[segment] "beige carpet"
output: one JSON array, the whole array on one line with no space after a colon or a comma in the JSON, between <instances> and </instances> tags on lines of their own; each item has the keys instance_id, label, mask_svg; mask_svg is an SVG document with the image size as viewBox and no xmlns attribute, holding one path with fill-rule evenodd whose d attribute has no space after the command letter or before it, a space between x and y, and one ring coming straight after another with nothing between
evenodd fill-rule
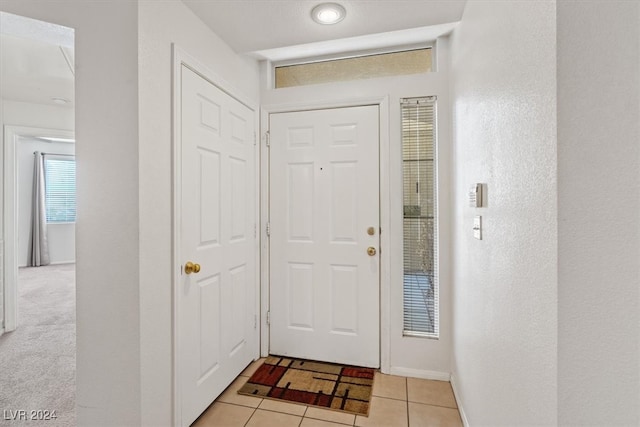
<instances>
[{"instance_id":1,"label":"beige carpet","mask_svg":"<svg viewBox=\"0 0 640 427\"><path fill-rule=\"evenodd\" d=\"M75 406L75 356L76 352L75 317L75 264L61 265L19 269L19 326L15 331L6 333L0 337L0 425L21 425L72 426L76 425ZM6 420L5 413L10 411L25 410L28 417L31 410L56 411L57 419L49 421L17 421Z\"/></svg>"}]
</instances>

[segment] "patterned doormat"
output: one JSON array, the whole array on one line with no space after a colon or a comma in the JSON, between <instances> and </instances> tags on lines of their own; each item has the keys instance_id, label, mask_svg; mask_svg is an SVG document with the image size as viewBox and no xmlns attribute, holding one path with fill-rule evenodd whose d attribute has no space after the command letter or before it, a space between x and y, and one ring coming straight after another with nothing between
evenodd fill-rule
<instances>
[{"instance_id":1,"label":"patterned doormat","mask_svg":"<svg viewBox=\"0 0 640 427\"><path fill-rule=\"evenodd\" d=\"M368 416L374 377L374 369L340 365L336 364L273 356L269 356L250 378L244 386L239 389L238 393L272 399L287 401L360 415Z\"/></svg>"}]
</instances>

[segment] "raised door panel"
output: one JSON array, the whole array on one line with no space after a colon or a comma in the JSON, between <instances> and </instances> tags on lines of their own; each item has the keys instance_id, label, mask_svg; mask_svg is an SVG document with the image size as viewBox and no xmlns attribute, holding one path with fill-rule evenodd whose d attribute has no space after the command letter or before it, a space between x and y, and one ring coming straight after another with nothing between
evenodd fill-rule
<instances>
[{"instance_id":1,"label":"raised door panel","mask_svg":"<svg viewBox=\"0 0 640 427\"><path fill-rule=\"evenodd\" d=\"M367 256L367 246L378 247L378 236L367 235L368 226L379 230L378 106L357 107L272 114L270 118L270 217L271 227L270 250L270 309L271 313L270 350L272 354L379 367L379 256Z\"/></svg>"},{"instance_id":2,"label":"raised door panel","mask_svg":"<svg viewBox=\"0 0 640 427\"><path fill-rule=\"evenodd\" d=\"M256 301L255 238L251 229L256 221L255 206L255 155L253 141L254 112L188 68L183 67L181 73L181 143L180 232L181 268L188 261L200 264L200 271L189 274L183 272L178 290L177 322L179 326L178 341L178 377L181 394L180 418L183 425L190 425L257 355L258 335L254 325Z\"/></svg>"}]
</instances>

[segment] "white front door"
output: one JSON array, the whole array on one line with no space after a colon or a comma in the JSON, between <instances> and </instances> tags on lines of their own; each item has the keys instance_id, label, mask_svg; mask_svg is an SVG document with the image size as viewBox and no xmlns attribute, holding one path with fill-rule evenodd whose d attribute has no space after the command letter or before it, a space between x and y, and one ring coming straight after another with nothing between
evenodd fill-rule
<instances>
[{"instance_id":1,"label":"white front door","mask_svg":"<svg viewBox=\"0 0 640 427\"><path fill-rule=\"evenodd\" d=\"M379 368L379 113L379 106L354 107L271 114L270 119L270 349L271 354Z\"/></svg>"},{"instance_id":2,"label":"white front door","mask_svg":"<svg viewBox=\"0 0 640 427\"><path fill-rule=\"evenodd\" d=\"M181 389L181 425L190 425L257 355L258 341L256 320L255 223L255 177L254 116L251 110L188 68L181 66L181 225L180 236L182 273L178 295L178 348L179 358L177 386ZM200 266L199 272L186 273L185 267L187 261Z\"/></svg>"}]
</instances>

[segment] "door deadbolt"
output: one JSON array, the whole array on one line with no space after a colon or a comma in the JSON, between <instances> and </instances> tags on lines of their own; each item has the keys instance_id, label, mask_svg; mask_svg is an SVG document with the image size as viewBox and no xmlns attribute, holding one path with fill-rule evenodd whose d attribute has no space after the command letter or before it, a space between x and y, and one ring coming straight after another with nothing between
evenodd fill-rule
<instances>
[{"instance_id":1,"label":"door deadbolt","mask_svg":"<svg viewBox=\"0 0 640 427\"><path fill-rule=\"evenodd\" d=\"M367 230L367 234L371 236L373 236L375 233L375 228L373 227L369 227Z\"/></svg>"},{"instance_id":2,"label":"door deadbolt","mask_svg":"<svg viewBox=\"0 0 640 427\"><path fill-rule=\"evenodd\" d=\"M375 256L377 252L375 248L371 246L367 248L367 252L369 256Z\"/></svg>"}]
</instances>

